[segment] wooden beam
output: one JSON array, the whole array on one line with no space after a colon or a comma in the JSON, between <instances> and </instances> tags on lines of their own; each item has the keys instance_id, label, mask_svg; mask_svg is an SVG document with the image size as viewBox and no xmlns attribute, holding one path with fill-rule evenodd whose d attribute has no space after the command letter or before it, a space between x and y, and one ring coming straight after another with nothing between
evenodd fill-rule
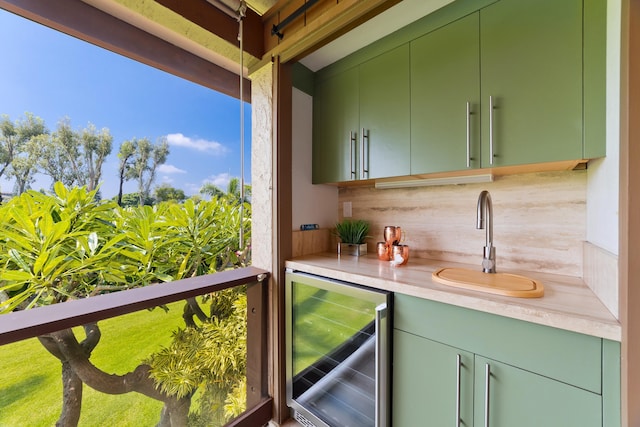
<instances>
[{"instance_id":1,"label":"wooden beam","mask_svg":"<svg viewBox=\"0 0 640 427\"><path fill-rule=\"evenodd\" d=\"M292 63L283 64L275 56L273 67L273 142L273 192L272 204L273 220L273 241L275 245L272 262L273 282L275 286L275 294L272 302L275 343L272 349L274 357L273 393L274 399L274 418L277 422L281 423L289 417L285 396L285 366L284 311L285 261L292 257L292 235L291 231L292 215L292 124Z\"/></svg>"},{"instance_id":2,"label":"wooden beam","mask_svg":"<svg viewBox=\"0 0 640 427\"><path fill-rule=\"evenodd\" d=\"M268 294L268 280L266 274L263 281L248 284L246 292L247 298L247 364L246 368L247 394L247 407L253 407L263 401L268 395L268 306L267 302Z\"/></svg>"},{"instance_id":3,"label":"wooden beam","mask_svg":"<svg viewBox=\"0 0 640 427\"><path fill-rule=\"evenodd\" d=\"M238 21L223 12L205 0L192 0L188 1L180 0L154 0L158 3L224 40L237 47L238 45ZM251 9L247 9L245 18L243 19L244 31L244 37L243 46L245 51L258 59L262 58L265 52L261 17Z\"/></svg>"},{"instance_id":4,"label":"wooden beam","mask_svg":"<svg viewBox=\"0 0 640 427\"><path fill-rule=\"evenodd\" d=\"M59 0L53 1L30 0L0 0L0 8L24 17L56 30L153 67L167 72L233 97L239 98L239 79L238 75L131 25L79 0ZM250 102L251 85L249 80L244 79L244 100Z\"/></svg>"},{"instance_id":5,"label":"wooden beam","mask_svg":"<svg viewBox=\"0 0 640 427\"><path fill-rule=\"evenodd\" d=\"M275 6L263 17L265 34L270 35L265 40L267 52L265 56L273 57L278 55L283 63L299 59L308 53L321 47L394 5L400 2L400 0L372 0L364 1L360 0L324 1L318 3L302 16L292 23L291 28L283 29L284 37L280 41L277 36L270 36L272 26L287 18L288 14L297 8L299 1L286 1Z\"/></svg>"},{"instance_id":6,"label":"wooden beam","mask_svg":"<svg viewBox=\"0 0 640 427\"><path fill-rule=\"evenodd\" d=\"M262 282L268 278L268 272L253 266L244 268L224 271L209 275L193 277L172 282L160 283L145 287L137 288L35 308L30 310L16 311L2 315L3 320L0 324L0 346L10 343L77 326L110 318L157 306L255 282Z\"/></svg>"}]
</instances>

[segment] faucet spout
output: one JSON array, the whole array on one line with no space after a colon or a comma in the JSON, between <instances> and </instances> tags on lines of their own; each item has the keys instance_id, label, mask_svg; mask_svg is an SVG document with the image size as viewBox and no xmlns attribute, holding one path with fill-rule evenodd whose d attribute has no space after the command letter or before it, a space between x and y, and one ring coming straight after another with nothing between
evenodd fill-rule
<instances>
[{"instance_id":1,"label":"faucet spout","mask_svg":"<svg viewBox=\"0 0 640 427\"><path fill-rule=\"evenodd\" d=\"M476 229L486 229L486 242L483 251L483 260L482 264L484 273L496 273L495 247L493 245L493 212L491 196L488 191L484 190L479 195L477 206L477 220Z\"/></svg>"}]
</instances>

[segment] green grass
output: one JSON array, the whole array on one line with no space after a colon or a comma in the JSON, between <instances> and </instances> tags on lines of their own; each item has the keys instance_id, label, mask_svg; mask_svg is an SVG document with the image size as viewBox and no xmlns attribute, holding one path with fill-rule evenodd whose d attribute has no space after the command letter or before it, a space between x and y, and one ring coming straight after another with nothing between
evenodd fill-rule
<instances>
[{"instance_id":1,"label":"green grass","mask_svg":"<svg viewBox=\"0 0 640 427\"><path fill-rule=\"evenodd\" d=\"M62 401L61 364L56 358L47 352L37 339L30 339L0 347L0 427L24 427L53 426L58 418ZM160 309L137 312L100 322L102 338L92 355L91 360L97 367L110 374L123 374L131 371L145 358L170 343L172 331L184 325L181 318L183 302L171 304L169 314ZM84 385L82 413L79 426L154 426L159 420L162 403L139 394L109 395L97 392ZM76 329L76 336L82 339L82 329Z\"/></svg>"}]
</instances>

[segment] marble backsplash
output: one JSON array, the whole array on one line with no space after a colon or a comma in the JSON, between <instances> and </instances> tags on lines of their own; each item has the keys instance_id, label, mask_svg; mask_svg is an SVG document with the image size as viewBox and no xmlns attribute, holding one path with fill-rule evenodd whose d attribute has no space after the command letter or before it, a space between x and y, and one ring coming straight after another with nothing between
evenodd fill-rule
<instances>
[{"instance_id":1,"label":"marble backsplash","mask_svg":"<svg viewBox=\"0 0 640 427\"><path fill-rule=\"evenodd\" d=\"M483 247L485 243L485 230L476 230L477 197L483 189L489 190L493 203L493 240L497 253L497 268L546 272L579 277L583 277L583 245L586 235L586 195L587 175L585 170L574 171L550 172L497 177L490 183L380 190L370 187L346 187L339 190L339 215L342 220L342 203L352 202L353 218L370 220L371 226L368 252L375 253L375 243L382 240L382 228L387 225L401 226L406 232L405 243L411 247L411 257L427 258L481 265Z\"/></svg>"}]
</instances>

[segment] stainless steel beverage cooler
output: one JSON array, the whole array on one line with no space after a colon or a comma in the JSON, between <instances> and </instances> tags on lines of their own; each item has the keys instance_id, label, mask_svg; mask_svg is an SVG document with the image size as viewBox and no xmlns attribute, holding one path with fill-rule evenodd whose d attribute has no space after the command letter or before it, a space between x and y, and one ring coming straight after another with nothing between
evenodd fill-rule
<instances>
[{"instance_id":1,"label":"stainless steel beverage cooler","mask_svg":"<svg viewBox=\"0 0 640 427\"><path fill-rule=\"evenodd\" d=\"M304 273L287 271L285 299L286 305L286 354L287 402L291 409L293 417L305 427L389 427L391 330L390 325L392 297L391 293Z\"/></svg>"}]
</instances>

